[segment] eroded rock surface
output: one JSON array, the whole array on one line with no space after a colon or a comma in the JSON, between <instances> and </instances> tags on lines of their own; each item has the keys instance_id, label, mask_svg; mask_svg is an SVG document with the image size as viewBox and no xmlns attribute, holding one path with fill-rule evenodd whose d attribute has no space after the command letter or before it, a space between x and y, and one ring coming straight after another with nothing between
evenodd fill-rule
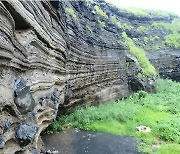
<instances>
[{"instance_id":1,"label":"eroded rock surface","mask_svg":"<svg viewBox=\"0 0 180 154\"><path fill-rule=\"evenodd\" d=\"M94 8L95 3L83 1L50 1L22 1L14 0L12 1L1 1L0 4L0 153L6 154L15 153L39 153L41 148L41 142L40 133L56 118L57 114L61 114L69 112L78 105L92 105L114 99L124 97L135 91L142 90L153 92L155 89L155 81L154 77L138 77L138 73L141 73L141 66L138 64L135 56L129 53L127 48L121 43L117 43L117 39L123 39L116 34L123 31L107 19L95 13ZM122 20L143 20L140 18L132 17L122 13ZM67 13L67 8L72 8L75 15ZM99 23L100 18L107 25L102 27ZM144 18L143 21L152 20L149 18ZM107 8L102 2L101 7ZM108 6L107 10L112 11Z\"/></svg>"}]
</instances>

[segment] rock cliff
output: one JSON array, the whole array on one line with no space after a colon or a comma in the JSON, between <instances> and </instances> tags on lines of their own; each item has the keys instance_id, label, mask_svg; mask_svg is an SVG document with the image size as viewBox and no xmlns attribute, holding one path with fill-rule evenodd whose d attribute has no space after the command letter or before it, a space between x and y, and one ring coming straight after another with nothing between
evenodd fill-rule
<instances>
[{"instance_id":1,"label":"rock cliff","mask_svg":"<svg viewBox=\"0 0 180 154\"><path fill-rule=\"evenodd\" d=\"M161 16L139 17L118 9L102 1L97 2L89 1L22 1L15 0L11 1L1 1L0 4L0 123L0 153L7 154L12 153L39 153L41 148L41 142L40 133L56 118L57 114L63 114L69 112L78 105L93 105L113 99L125 97L131 93L140 90L151 92L155 91L155 76L156 71L147 58L144 50L147 46L138 47L137 43L143 44L140 39L134 43L132 38L141 38L148 33L136 32L139 26L146 25L154 21L162 21L171 22L174 17L170 17L166 18ZM161 52L157 52L149 55L150 60L159 68L161 75L175 77L176 73L174 75L169 72L169 68L174 72L179 72L179 67L178 52L172 53L170 57L168 49L167 54L172 63L168 63L167 71L165 72L166 60L162 59ZM175 60L177 61L176 68L174 66ZM148 53L152 53L149 48ZM120 21L124 24L119 25ZM160 67L158 63L162 64ZM163 56L167 57L164 53Z\"/></svg>"}]
</instances>

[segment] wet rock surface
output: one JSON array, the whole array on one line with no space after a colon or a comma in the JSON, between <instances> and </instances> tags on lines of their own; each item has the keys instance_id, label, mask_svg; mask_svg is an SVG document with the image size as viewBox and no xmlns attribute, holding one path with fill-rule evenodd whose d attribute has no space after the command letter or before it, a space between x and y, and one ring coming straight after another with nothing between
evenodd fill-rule
<instances>
[{"instance_id":1,"label":"wet rock surface","mask_svg":"<svg viewBox=\"0 0 180 154\"><path fill-rule=\"evenodd\" d=\"M109 134L96 132L88 131L66 130L66 131L58 133L52 135L48 135L43 137L44 145L46 150L54 151L58 151L59 154L85 154L83 153L94 154L96 153L101 154L141 154L137 151L137 147L138 143L134 138L126 136L120 136Z\"/></svg>"}]
</instances>

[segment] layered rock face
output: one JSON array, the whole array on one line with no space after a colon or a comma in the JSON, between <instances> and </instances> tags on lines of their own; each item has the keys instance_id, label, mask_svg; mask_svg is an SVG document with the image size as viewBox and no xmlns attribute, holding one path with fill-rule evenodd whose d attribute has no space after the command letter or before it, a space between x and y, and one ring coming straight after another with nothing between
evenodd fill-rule
<instances>
[{"instance_id":1,"label":"layered rock face","mask_svg":"<svg viewBox=\"0 0 180 154\"><path fill-rule=\"evenodd\" d=\"M159 52L153 53L148 56L149 58L152 62L157 69L158 67L159 73L159 75L163 78L168 78L179 82L180 80L180 51L178 50L168 49L170 50L157 51Z\"/></svg>"},{"instance_id":2,"label":"layered rock face","mask_svg":"<svg viewBox=\"0 0 180 154\"><path fill-rule=\"evenodd\" d=\"M0 1L0 73L0 142L0 153L6 154L21 153L38 153L37 149L41 149L41 140L39 137L40 133L50 124L52 120L56 118L59 105L64 103L64 93L66 81L66 72L65 68L67 59L67 45L65 37L65 28L64 24L54 11L50 3L49 2L27 1L19 2L21 1Z\"/></svg>"},{"instance_id":3,"label":"layered rock face","mask_svg":"<svg viewBox=\"0 0 180 154\"><path fill-rule=\"evenodd\" d=\"M97 5L107 10L107 15L117 14L113 7L107 5L103 2L98 4L84 1L50 1L21 1L16 0L12 1L1 1L0 6L0 102L0 153L6 154L13 153L39 153L41 148L41 142L40 133L56 118L57 114L63 114L70 111L79 105L93 105L113 99L124 97L135 91L142 90L153 92L155 89L155 82L154 77L147 77L138 75L141 71L141 67L135 55L129 52L127 47L121 42L122 38L120 34L125 30L129 37L136 33L127 29L119 28L107 18L97 13L94 8ZM132 18L122 12L122 20L128 23L144 23L147 19L147 24L150 19Z\"/></svg>"}]
</instances>

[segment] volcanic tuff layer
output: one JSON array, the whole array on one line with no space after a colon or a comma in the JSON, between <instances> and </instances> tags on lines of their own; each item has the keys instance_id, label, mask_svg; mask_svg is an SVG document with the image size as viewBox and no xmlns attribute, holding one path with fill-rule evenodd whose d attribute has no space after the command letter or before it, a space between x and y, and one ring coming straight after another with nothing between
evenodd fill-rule
<instances>
[{"instance_id":1,"label":"volcanic tuff layer","mask_svg":"<svg viewBox=\"0 0 180 154\"><path fill-rule=\"evenodd\" d=\"M117 24L108 19L114 14L127 23L140 24L148 23L153 20L166 20L161 17L139 17L133 16L125 12L120 12L114 7L110 5L106 5L103 1L100 3L87 1L50 1L22 1L15 0L11 1L1 1L0 4L0 124L0 153L8 154L11 153L39 153L41 148L41 141L40 134L58 115L69 112L77 105L93 105L113 99L124 97L135 91L144 90L152 93L155 89L155 83L153 75L145 76L142 73L142 67L138 60L137 55L132 54L123 43L122 32L126 32L128 37L132 38L131 36L137 33L122 27L118 27ZM102 12L101 8L107 11L107 14ZM173 20L168 17L168 21Z\"/></svg>"}]
</instances>

